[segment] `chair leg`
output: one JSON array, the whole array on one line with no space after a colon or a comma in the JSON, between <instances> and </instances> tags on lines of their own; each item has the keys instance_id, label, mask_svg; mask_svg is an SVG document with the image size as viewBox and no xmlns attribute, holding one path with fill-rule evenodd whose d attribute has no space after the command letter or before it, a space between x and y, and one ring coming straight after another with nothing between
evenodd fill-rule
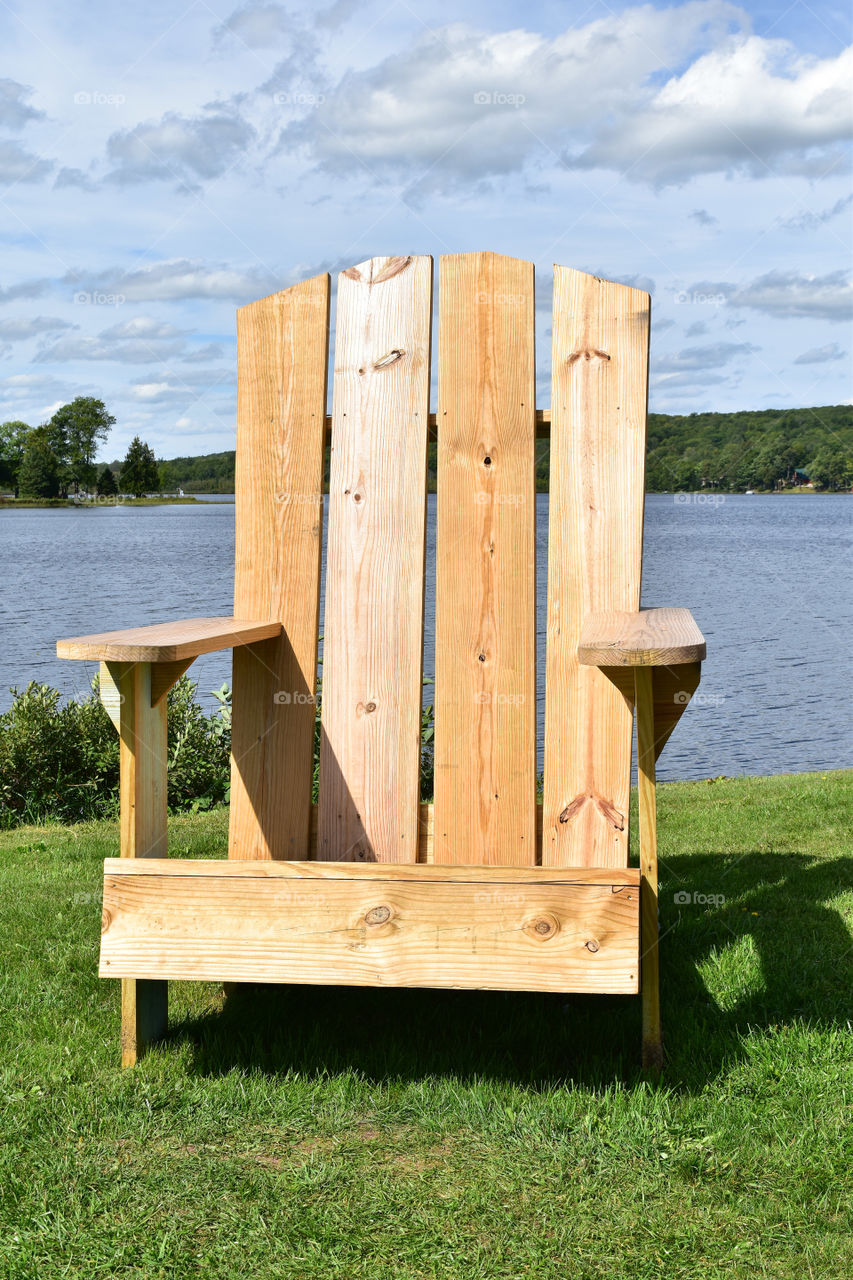
<instances>
[{"instance_id":1,"label":"chair leg","mask_svg":"<svg viewBox=\"0 0 853 1280\"><path fill-rule=\"evenodd\" d=\"M168 983L164 980L121 979L121 1051L122 1067L133 1067L151 1044L164 1036L167 1027L168 1013Z\"/></svg>"},{"instance_id":2,"label":"chair leg","mask_svg":"<svg viewBox=\"0 0 853 1280\"><path fill-rule=\"evenodd\" d=\"M166 684L161 677L159 690L153 678L152 665L145 663L108 663L101 682L112 699L112 711L118 721L120 744L121 857L126 858L165 857L167 853L167 762L168 756ZM123 1067L133 1066L152 1043L163 1036L167 1027L168 985L165 980L123 979L121 983L121 1058Z\"/></svg>"},{"instance_id":3,"label":"chair leg","mask_svg":"<svg viewBox=\"0 0 853 1280\"><path fill-rule=\"evenodd\" d=\"M663 1068L663 1055L659 987L658 865L657 854L653 672L652 668L637 668L635 672L635 689L637 720L641 887L640 919L641 936L642 1066L656 1078Z\"/></svg>"}]
</instances>

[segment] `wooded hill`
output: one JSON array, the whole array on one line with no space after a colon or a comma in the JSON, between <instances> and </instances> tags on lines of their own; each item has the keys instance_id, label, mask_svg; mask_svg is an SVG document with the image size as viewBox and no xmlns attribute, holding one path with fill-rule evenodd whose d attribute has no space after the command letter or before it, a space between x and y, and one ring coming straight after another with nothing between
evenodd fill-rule
<instances>
[{"instance_id":1,"label":"wooded hill","mask_svg":"<svg viewBox=\"0 0 853 1280\"><path fill-rule=\"evenodd\" d=\"M833 491L853 488L853 405L841 405L812 408L680 415L649 414L646 491L657 492L711 489L740 493L748 489L770 491L812 482L817 489ZM161 463L161 486L169 491L232 493L234 489L234 450L193 457L180 457ZM537 442L536 478L538 491L548 491L549 443L544 440ZM435 489L436 444L429 446L429 490Z\"/></svg>"}]
</instances>

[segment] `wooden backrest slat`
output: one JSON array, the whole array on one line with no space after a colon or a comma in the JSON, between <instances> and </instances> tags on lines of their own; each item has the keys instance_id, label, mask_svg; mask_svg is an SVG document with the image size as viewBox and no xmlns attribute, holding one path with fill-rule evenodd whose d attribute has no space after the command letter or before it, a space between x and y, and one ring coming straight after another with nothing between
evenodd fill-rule
<instances>
[{"instance_id":1,"label":"wooden backrest slat","mask_svg":"<svg viewBox=\"0 0 853 1280\"><path fill-rule=\"evenodd\" d=\"M238 313L238 394L236 473L235 616L257 620L279 620L284 626L284 636L234 650L232 721L232 776L229 857L299 859L309 857L315 684L316 680L322 519L322 500L329 315L329 276L321 275L242 308Z\"/></svg>"},{"instance_id":2,"label":"wooden backrest slat","mask_svg":"<svg viewBox=\"0 0 853 1280\"><path fill-rule=\"evenodd\" d=\"M645 292L557 266L554 275L544 793L542 863L547 866L627 866L632 703L602 669L579 665L576 650L585 616L595 611L639 609L642 550L650 298Z\"/></svg>"},{"instance_id":3,"label":"wooden backrest slat","mask_svg":"<svg viewBox=\"0 0 853 1280\"><path fill-rule=\"evenodd\" d=\"M439 379L437 488L434 860L445 863L532 865L536 862L535 537L534 451L535 443L534 277L533 264L490 253L473 253L441 258L439 292Z\"/></svg>"},{"instance_id":4,"label":"wooden backrest slat","mask_svg":"<svg viewBox=\"0 0 853 1280\"><path fill-rule=\"evenodd\" d=\"M329 860L404 862L417 860L419 794L426 483L433 261L428 257L375 258L341 273L338 285L323 666L322 721L317 857Z\"/></svg>"}]
</instances>

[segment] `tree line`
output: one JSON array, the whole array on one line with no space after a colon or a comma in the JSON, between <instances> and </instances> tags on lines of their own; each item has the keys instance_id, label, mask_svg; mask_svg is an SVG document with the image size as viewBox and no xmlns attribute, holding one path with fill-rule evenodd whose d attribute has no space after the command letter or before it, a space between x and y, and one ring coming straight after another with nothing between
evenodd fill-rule
<instances>
[{"instance_id":1,"label":"tree line","mask_svg":"<svg viewBox=\"0 0 853 1280\"><path fill-rule=\"evenodd\" d=\"M650 414L648 426L646 488L652 492L712 489L728 492L760 491L775 492L810 484L817 491L836 492L853 488L853 405L838 405L788 410L742 411L731 413L701 413L677 416Z\"/></svg>"},{"instance_id":2,"label":"tree line","mask_svg":"<svg viewBox=\"0 0 853 1280\"><path fill-rule=\"evenodd\" d=\"M11 489L16 498L43 499L65 498L83 493L114 496L120 493L140 497L147 493L162 491L160 468L152 449L136 435L123 461L114 467L95 463L96 452L106 440L115 421L102 400L92 397L78 397L71 402L60 407L46 423L33 428L23 421L13 420L0 424L0 489Z\"/></svg>"},{"instance_id":3,"label":"tree line","mask_svg":"<svg viewBox=\"0 0 853 1280\"><path fill-rule=\"evenodd\" d=\"M790 410L747 411L677 415L649 414L645 489L650 492L698 491L705 488L737 493L747 490L774 492L810 484L818 491L841 491L853 488L853 405ZM172 490L179 486L187 492L234 492L235 454L233 450L198 456L179 457L161 464L161 477L168 481L163 487ZM550 458L549 441L539 440L536 451L536 488L541 492L548 491ZM437 469L437 445L430 444L428 458L429 491L435 492ZM327 447L324 480L329 485L329 451Z\"/></svg>"},{"instance_id":4,"label":"tree line","mask_svg":"<svg viewBox=\"0 0 853 1280\"><path fill-rule=\"evenodd\" d=\"M827 493L853 489L853 405L814 408L679 415L649 414L645 489L650 492L694 491L707 489L730 492L758 491L777 492L806 485ZM0 488L7 487L22 497L62 497L82 489L107 495L119 492L139 496L153 492L234 492L234 450L158 461L150 447L135 436L124 459L99 468L93 458L115 421L99 399L80 397L56 411L49 422L33 429L23 422L8 422L0 425ZM548 489L550 452L548 440L539 440L536 452L536 488L543 493ZM429 446L428 477L430 491L436 490L437 445ZM325 481L328 485L330 451L326 449Z\"/></svg>"}]
</instances>

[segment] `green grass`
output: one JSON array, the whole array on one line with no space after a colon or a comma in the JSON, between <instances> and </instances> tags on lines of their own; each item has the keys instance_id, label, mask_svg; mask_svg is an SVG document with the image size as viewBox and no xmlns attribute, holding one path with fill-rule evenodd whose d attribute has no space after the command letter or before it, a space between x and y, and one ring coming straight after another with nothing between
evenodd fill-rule
<instances>
[{"instance_id":1,"label":"green grass","mask_svg":"<svg viewBox=\"0 0 853 1280\"><path fill-rule=\"evenodd\" d=\"M171 1037L130 1073L118 1070L118 985L96 979L102 857L117 852L114 825L20 829L1 835L0 1013L0 1277L285 1277L289 1280L515 1280L756 1277L831 1280L853 1273L851 1100L853 1082L850 816L853 773L661 786L663 1012L668 1058L664 1081L652 1087L638 1071L638 1000L488 993L244 987L226 1001L215 987L173 983ZM214 857L222 852L228 814L221 811L171 820L172 853ZM724 896L723 902L695 903L693 895Z\"/></svg>"}]
</instances>

